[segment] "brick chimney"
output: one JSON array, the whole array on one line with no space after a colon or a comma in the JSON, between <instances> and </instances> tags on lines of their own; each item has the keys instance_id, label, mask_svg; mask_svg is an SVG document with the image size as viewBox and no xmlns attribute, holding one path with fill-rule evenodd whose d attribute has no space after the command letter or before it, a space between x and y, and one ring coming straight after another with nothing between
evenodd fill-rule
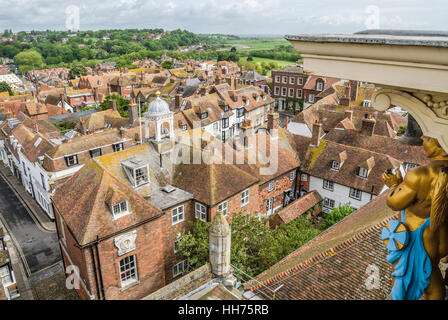
<instances>
[{"instance_id":1,"label":"brick chimney","mask_svg":"<svg viewBox=\"0 0 448 320\"><path fill-rule=\"evenodd\" d=\"M376 120L372 118L371 114L366 114L364 120L363 118L362 123L361 134L364 135L369 136L373 136Z\"/></svg>"},{"instance_id":2,"label":"brick chimney","mask_svg":"<svg viewBox=\"0 0 448 320\"><path fill-rule=\"evenodd\" d=\"M138 108L137 104L131 104L129 108L129 116L130 126L134 126L135 122L137 121L139 117L138 112Z\"/></svg>"},{"instance_id":3,"label":"brick chimney","mask_svg":"<svg viewBox=\"0 0 448 320\"><path fill-rule=\"evenodd\" d=\"M320 139L322 135L322 126L320 122L316 121L313 125L312 132L311 145L318 147L320 144Z\"/></svg>"},{"instance_id":4,"label":"brick chimney","mask_svg":"<svg viewBox=\"0 0 448 320\"><path fill-rule=\"evenodd\" d=\"M109 104L112 110L117 111L117 107L116 100L113 99L109 101Z\"/></svg>"},{"instance_id":5,"label":"brick chimney","mask_svg":"<svg viewBox=\"0 0 448 320\"><path fill-rule=\"evenodd\" d=\"M183 102L183 98L182 94L176 94L175 99L175 106L176 108L180 108Z\"/></svg>"},{"instance_id":6,"label":"brick chimney","mask_svg":"<svg viewBox=\"0 0 448 320\"><path fill-rule=\"evenodd\" d=\"M285 122L285 128L287 131L289 122L289 117L286 117Z\"/></svg>"},{"instance_id":7,"label":"brick chimney","mask_svg":"<svg viewBox=\"0 0 448 320\"><path fill-rule=\"evenodd\" d=\"M344 115L345 113L345 118L348 118L349 120L353 120L353 111L351 110L345 110Z\"/></svg>"},{"instance_id":8,"label":"brick chimney","mask_svg":"<svg viewBox=\"0 0 448 320\"><path fill-rule=\"evenodd\" d=\"M278 129L279 125L279 115L278 113L274 113L272 107L268 115L267 128L269 132L274 129Z\"/></svg>"},{"instance_id":9,"label":"brick chimney","mask_svg":"<svg viewBox=\"0 0 448 320\"><path fill-rule=\"evenodd\" d=\"M85 120L82 116L80 119L80 129L82 134L85 135L87 134L87 130Z\"/></svg>"},{"instance_id":10,"label":"brick chimney","mask_svg":"<svg viewBox=\"0 0 448 320\"><path fill-rule=\"evenodd\" d=\"M244 119L240 128L241 132L242 130L243 144L245 149L249 148L249 137L253 134L253 130L251 124L251 120L249 119Z\"/></svg>"},{"instance_id":11,"label":"brick chimney","mask_svg":"<svg viewBox=\"0 0 448 320\"><path fill-rule=\"evenodd\" d=\"M351 80L350 81L350 88L351 86L350 95L349 97L352 102L356 101L358 97L359 81Z\"/></svg>"}]
</instances>

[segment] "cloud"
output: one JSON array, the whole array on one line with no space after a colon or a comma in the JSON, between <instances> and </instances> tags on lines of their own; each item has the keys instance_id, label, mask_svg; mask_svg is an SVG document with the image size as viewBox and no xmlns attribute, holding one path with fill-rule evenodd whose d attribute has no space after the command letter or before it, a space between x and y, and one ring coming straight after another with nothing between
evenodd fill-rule
<instances>
[{"instance_id":1,"label":"cloud","mask_svg":"<svg viewBox=\"0 0 448 320\"><path fill-rule=\"evenodd\" d=\"M11 0L0 0L0 7L9 9L0 11L0 30L13 28L13 31L39 29L64 29L66 17L65 9L70 5L78 5L80 10L80 28L84 30L88 29L123 28L153 28L158 27L170 30L180 28L200 33L269 34L356 32L365 28L366 8L370 5L376 5L380 11L381 27L415 29L419 28L432 29L448 29L448 21L444 13L448 12L448 2L443 0L422 1L418 0L337 0L321 0L317 1L295 0L172 0L163 1L157 0L112 0L104 1L80 0L67 2L62 0L15 0L11 5Z\"/></svg>"}]
</instances>

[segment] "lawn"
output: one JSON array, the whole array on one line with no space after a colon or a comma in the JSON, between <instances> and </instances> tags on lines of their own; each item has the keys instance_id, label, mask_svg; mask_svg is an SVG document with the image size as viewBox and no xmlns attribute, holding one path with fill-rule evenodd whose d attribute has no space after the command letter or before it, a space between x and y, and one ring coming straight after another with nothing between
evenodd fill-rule
<instances>
[{"instance_id":1,"label":"lawn","mask_svg":"<svg viewBox=\"0 0 448 320\"><path fill-rule=\"evenodd\" d=\"M231 49L229 48L234 47L241 53L248 52L256 50L268 50L273 49L277 46L282 45L288 45L289 43L288 41L282 38L269 38L263 39L244 38L236 40L228 40L225 42L226 50Z\"/></svg>"},{"instance_id":2,"label":"lawn","mask_svg":"<svg viewBox=\"0 0 448 320\"><path fill-rule=\"evenodd\" d=\"M259 64L262 62L266 62L267 63L271 62L275 62L280 66L278 67L282 68L289 65L294 65L295 63L295 62L280 60L269 59L267 58L253 57L253 62ZM240 61L247 61L247 57L242 57L241 56Z\"/></svg>"}]
</instances>

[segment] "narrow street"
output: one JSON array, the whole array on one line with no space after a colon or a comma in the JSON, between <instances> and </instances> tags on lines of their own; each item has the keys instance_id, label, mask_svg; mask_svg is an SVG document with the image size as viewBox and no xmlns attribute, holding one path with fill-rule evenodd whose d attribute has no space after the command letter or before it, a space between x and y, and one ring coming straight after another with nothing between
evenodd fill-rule
<instances>
[{"instance_id":1,"label":"narrow street","mask_svg":"<svg viewBox=\"0 0 448 320\"><path fill-rule=\"evenodd\" d=\"M53 266L61 260L61 256L56 233L46 231L40 227L27 211L20 200L0 175L0 214L9 231L14 242L18 250L28 276L30 276L38 272Z\"/></svg>"}]
</instances>

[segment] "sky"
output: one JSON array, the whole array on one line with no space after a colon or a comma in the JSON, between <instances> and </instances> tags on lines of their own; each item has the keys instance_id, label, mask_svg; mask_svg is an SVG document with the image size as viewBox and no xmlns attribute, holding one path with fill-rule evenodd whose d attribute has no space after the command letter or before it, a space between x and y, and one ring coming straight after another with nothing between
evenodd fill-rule
<instances>
[{"instance_id":1,"label":"sky","mask_svg":"<svg viewBox=\"0 0 448 320\"><path fill-rule=\"evenodd\" d=\"M15 32L25 30L61 30L74 29L85 30L141 28L162 28L166 30L184 29L197 33L217 33L243 35L248 34L278 35L312 33L351 33L367 29L403 29L448 31L448 0L328 0L164 0L109 0L105 1L87 0L68 1L56 0L0 0L0 30L11 29Z\"/></svg>"}]
</instances>

